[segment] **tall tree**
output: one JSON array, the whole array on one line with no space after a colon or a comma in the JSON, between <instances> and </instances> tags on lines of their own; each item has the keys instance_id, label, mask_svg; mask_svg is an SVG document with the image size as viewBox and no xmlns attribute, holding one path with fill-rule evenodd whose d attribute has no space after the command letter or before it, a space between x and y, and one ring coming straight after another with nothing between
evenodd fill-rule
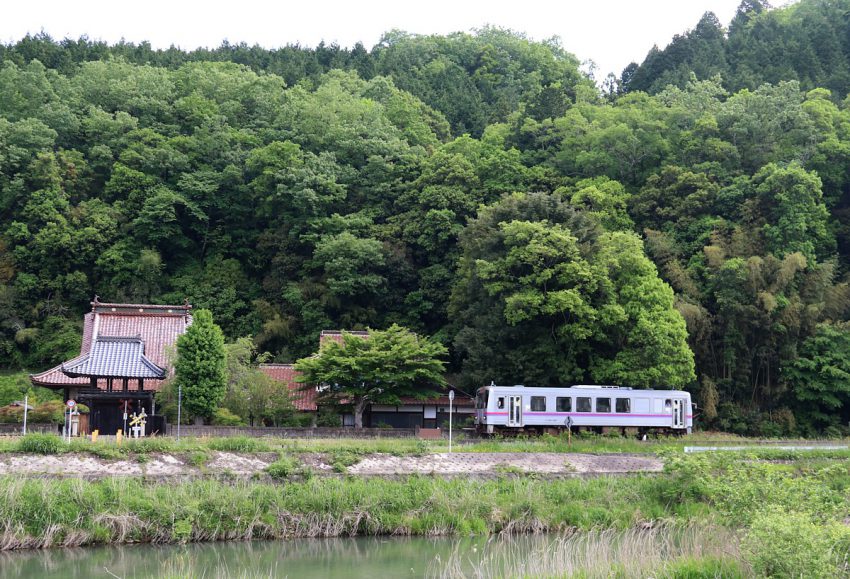
<instances>
[{"instance_id":1,"label":"tall tree","mask_svg":"<svg viewBox=\"0 0 850 579\"><path fill-rule=\"evenodd\" d=\"M319 403L337 403L344 402L350 406L354 414L355 427L361 428L363 413L369 404L400 404L402 396L424 399L435 396L438 388L445 385L443 359L447 353L446 348L437 342L417 335L396 324L384 331L370 330L367 338L343 332L341 342L329 341L324 344L317 355L299 360L294 367L302 374L301 380L307 384L320 385Z\"/></svg>"},{"instance_id":2,"label":"tall tree","mask_svg":"<svg viewBox=\"0 0 850 579\"><path fill-rule=\"evenodd\" d=\"M214 323L212 313L208 310L200 309L193 313L192 323L187 329L186 333L179 337L177 343L177 359L175 365L175 376L176 384L182 387L184 404L187 412L199 418L210 418L224 398L227 386L227 366L223 331Z\"/></svg>"}]
</instances>

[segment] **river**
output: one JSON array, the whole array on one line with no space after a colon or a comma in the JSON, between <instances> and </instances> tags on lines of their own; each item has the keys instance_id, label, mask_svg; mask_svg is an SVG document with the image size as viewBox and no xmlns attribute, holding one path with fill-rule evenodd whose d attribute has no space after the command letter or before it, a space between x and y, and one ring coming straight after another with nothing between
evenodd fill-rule
<instances>
[{"instance_id":1,"label":"river","mask_svg":"<svg viewBox=\"0 0 850 579\"><path fill-rule=\"evenodd\" d=\"M453 538L399 537L319 539L168 545L139 545L0 552L0 577L32 579L57 578L189 578L226 579L286 577L301 579L318 578L358 579L474 576L478 577L535 576L584 572L591 576L609 571L612 564L624 565L639 576L677 557L720 553L729 541L718 529L660 527L648 530L600 531L570 535L527 535L516 537L475 537Z\"/></svg>"}]
</instances>

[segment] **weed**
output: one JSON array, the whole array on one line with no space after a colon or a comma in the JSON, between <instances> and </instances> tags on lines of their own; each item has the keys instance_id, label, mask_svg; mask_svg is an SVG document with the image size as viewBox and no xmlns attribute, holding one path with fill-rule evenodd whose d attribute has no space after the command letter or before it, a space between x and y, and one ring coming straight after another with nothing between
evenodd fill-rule
<instances>
[{"instance_id":1,"label":"weed","mask_svg":"<svg viewBox=\"0 0 850 579\"><path fill-rule=\"evenodd\" d=\"M16 450L23 453L39 454L46 455L57 454L65 450L65 444L59 436L48 434L28 434L21 438L18 442Z\"/></svg>"},{"instance_id":2,"label":"weed","mask_svg":"<svg viewBox=\"0 0 850 579\"><path fill-rule=\"evenodd\" d=\"M230 452L241 452L245 453L260 452L268 452L272 448L264 441L252 438L241 436L234 437L226 437L209 439L206 445L210 450Z\"/></svg>"},{"instance_id":3,"label":"weed","mask_svg":"<svg viewBox=\"0 0 850 579\"><path fill-rule=\"evenodd\" d=\"M209 460L210 456L208 452L204 450L196 450L189 453L187 458L187 462L192 466L200 468L206 465Z\"/></svg>"},{"instance_id":4,"label":"weed","mask_svg":"<svg viewBox=\"0 0 850 579\"><path fill-rule=\"evenodd\" d=\"M331 453L329 461L334 471L338 473L346 473L348 467L357 463L362 459L362 454L359 452L351 450L338 450Z\"/></svg>"},{"instance_id":5,"label":"weed","mask_svg":"<svg viewBox=\"0 0 850 579\"><path fill-rule=\"evenodd\" d=\"M288 478L296 472L296 461L288 456L282 455L278 460L268 466L265 470L273 479L279 480L283 480Z\"/></svg>"}]
</instances>

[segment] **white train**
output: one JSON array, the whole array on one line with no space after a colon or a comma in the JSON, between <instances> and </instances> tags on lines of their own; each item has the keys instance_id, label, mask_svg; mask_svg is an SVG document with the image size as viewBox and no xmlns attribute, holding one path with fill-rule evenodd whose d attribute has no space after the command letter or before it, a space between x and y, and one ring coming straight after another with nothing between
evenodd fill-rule
<instances>
[{"instance_id":1,"label":"white train","mask_svg":"<svg viewBox=\"0 0 850 579\"><path fill-rule=\"evenodd\" d=\"M491 385L477 389L475 418L476 430L481 434L559 431L569 428L574 431L583 430L621 429L625 433L627 428L641 434L653 431L679 434L692 432L694 408L689 392L672 390L646 390L615 386L579 385L568 387L547 387L503 386Z\"/></svg>"}]
</instances>

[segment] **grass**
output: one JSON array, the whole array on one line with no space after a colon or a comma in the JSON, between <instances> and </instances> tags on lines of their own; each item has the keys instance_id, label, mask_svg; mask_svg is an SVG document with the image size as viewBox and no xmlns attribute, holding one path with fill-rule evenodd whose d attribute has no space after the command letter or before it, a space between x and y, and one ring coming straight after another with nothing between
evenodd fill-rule
<instances>
[{"instance_id":1,"label":"grass","mask_svg":"<svg viewBox=\"0 0 850 579\"><path fill-rule=\"evenodd\" d=\"M431 453L448 452L447 440L428 441L411 438L349 439L294 439L267 437L255 438L241 436L213 438L205 437L176 439L169 437L146 438L137 440L125 439L121 447L117 446L113 437L102 437L95 443L83 438L74 439L68 444L55 435L37 435L54 439L60 443L53 446L57 453L75 452L92 454L104 458L116 458L130 454L141 454L154 452L185 454L214 451L248 453L282 452L290 454L321 453L329 455L334 463L345 465L351 455L386 454L398 456L421 456ZM456 452L539 452L604 454L615 453L653 454L662 455L671 451L681 451L685 446L706 445L736 445L751 442L747 439L725 434L698 433L680 438L661 438L644 441L616 436L601 436L583 433L568 439L565 435L461 441L453 447ZM804 454L799 452L765 448L757 451L756 456L769 460L795 460ZM12 437L0 438L0 452L35 452L24 450L23 442L36 434L26 437ZM850 450L834 450L806 451L805 456L813 458L850 458ZM850 444L850 441L829 441L835 444Z\"/></svg>"},{"instance_id":2,"label":"grass","mask_svg":"<svg viewBox=\"0 0 850 579\"><path fill-rule=\"evenodd\" d=\"M433 561L427 576L443 579L473 576L485 579L496 577L571 577L594 578L625 577L691 578L704 577L745 577L745 568L736 547L737 537L727 529L710 524L692 524L682 525L662 524L649 529L606 530L598 529L545 538L522 536L488 542L482 550L472 553L455 550L446 561Z\"/></svg>"},{"instance_id":3,"label":"grass","mask_svg":"<svg viewBox=\"0 0 850 579\"><path fill-rule=\"evenodd\" d=\"M54 435L44 434L29 434L22 437L18 442L18 451L26 453L48 455L59 454L63 449L63 441L58 437Z\"/></svg>"},{"instance_id":4,"label":"grass","mask_svg":"<svg viewBox=\"0 0 850 579\"><path fill-rule=\"evenodd\" d=\"M597 527L629 528L641 521L677 516L704 514L699 508L691 511L681 505L667 505L652 477L550 481L515 478L482 482L415 477L404 480L314 478L281 486L264 482L196 480L163 485L136 479L108 479L95 482L61 479L30 479L7 477L0 479L0 549L82 545L102 543L148 542L156 543L298 537L330 537L360 535L453 535L538 532Z\"/></svg>"},{"instance_id":5,"label":"grass","mask_svg":"<svg viewBox=\"0 0 850 579\"><path fill-rule=\"evenodd\" d=\"M533 533L581 534L579 539L557 538L544 556L491 563L482 553L475 576L540 576L621 577L642 576L687 577L739 576L754 573L817 577L850 577L850 529L842 522L850 508L850 463L844 459L821 458L797 461L764 461L741 452L690 455L668 451L664 474L548 480L509 474L494 480L449 479L415 475L402 480L302 476L292 455L284 453L266 471L283 484L263 480L219 479L184 480L162 485L136 478L115 478L91 482L73 479L0 478L0 550L135 542L176 543L203 541L375 535L519 535ZM594 561L613 565L607 575ZM450 564L443 576L455 576Z\"/></svg>"},{"instance_id":6,"label":"grass","mask_svg":"<svg viewBox=\"0 0 850 579\"><path fill-rule=\"evenodd\" d=\"M268 466L265 470L273 479L284 480L295 474L298 469L297 462L291 457L284 455L282 455L278 460Z\"/></svg>"}]
</instances>

